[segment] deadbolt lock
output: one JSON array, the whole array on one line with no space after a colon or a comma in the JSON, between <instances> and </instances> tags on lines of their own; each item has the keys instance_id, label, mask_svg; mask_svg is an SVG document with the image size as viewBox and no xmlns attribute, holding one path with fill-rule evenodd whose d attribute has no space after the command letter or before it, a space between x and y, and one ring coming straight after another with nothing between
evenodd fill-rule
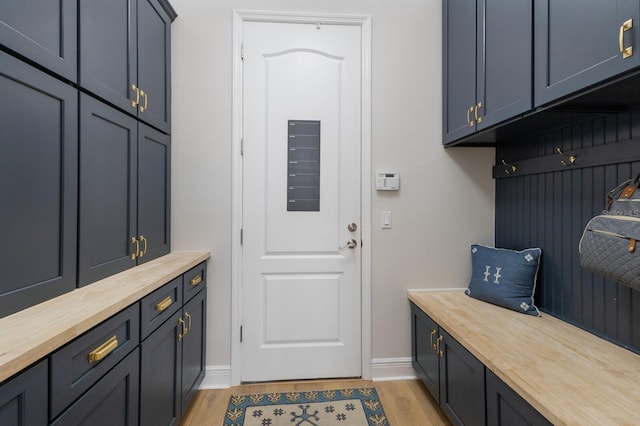
<instances>
[{"instance_id":1,"label":"deadbolt lock","mask_svg":"<svg viewBox=\"0 0 640 426\"><path fill-rule=\"evenodd\" d=\"M349 224L347 228L349 232L355 232L357 229L357 225L354 223L350 223L352 224Z\"/></svg>"}]
</instances>

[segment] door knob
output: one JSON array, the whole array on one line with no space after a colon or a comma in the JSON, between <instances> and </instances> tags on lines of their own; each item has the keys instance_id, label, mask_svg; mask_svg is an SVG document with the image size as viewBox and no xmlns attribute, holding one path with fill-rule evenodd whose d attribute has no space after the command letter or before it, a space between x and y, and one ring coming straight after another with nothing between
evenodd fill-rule
<instances>
[{"instance_id":1,"label":"door knob","mask_svg":"<svg viewBox=\"0 0 640 426\"><path fill-rule=\"evenodd\" d=\"M339 248L339 250L341 250L345 248L353 249L357 247L357 241L354 239L349 239L346 244L346 245Z\"/></svg>"}]
</instances>

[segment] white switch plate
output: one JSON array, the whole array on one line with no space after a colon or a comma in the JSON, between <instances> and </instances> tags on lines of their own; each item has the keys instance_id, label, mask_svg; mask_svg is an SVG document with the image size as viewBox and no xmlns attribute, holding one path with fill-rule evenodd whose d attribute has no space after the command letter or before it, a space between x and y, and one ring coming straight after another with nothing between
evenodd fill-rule
<instances>
[{"instance_id":1,"label":"white switch plate","mask_svg":"<svg viewBox=\"0 0 640 426\"><path fill-rule=\"evenodd\" d=\"M390 211L382 211L381 214L381 228L384 229L391 229L392 227L392 212Z\"/></svg>"}]
</instances>

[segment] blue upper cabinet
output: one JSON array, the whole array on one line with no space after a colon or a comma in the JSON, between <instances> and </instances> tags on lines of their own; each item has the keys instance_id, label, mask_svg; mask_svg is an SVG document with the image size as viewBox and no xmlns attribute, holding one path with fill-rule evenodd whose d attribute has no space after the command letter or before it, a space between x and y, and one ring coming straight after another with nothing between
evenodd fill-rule
<instances>
[{"instance_id":1,"label":"blue upper cabinet","mask_svg":"<svg viewBox=\"0 0 640 426\"><path fill-rule=\"evenodd\" d=\"M82 0L79 4L80 85L104 100L160 130L170 134L170 25L176 14L166 1L158 0L114 0L110 1L90 0Z\"/></svg>"},{"instance_id":2,"label":"blue upper cabinet","mask_svg":"<svg viewBox=\"0 0 640 426\"><path fill-rule=\"evenodd\" d=\"M534 31L535 51L535 82L534 97L536 108L616 76L640 65L640 32L640 3L636 0L584 0L577 3L572 0L535 0L535 27Z\"/></svg>"},{"instance_id":3,"label":"blue upper cabinet","mask_svg":"<svg viewBox=\"0 0 640 426\"><path fill-rule=\"evenodd\" d=\"M50 70L71 81L75 82L77 78L77 56L76 52L77 36L76 28L77 16L77 0L42 1L38 0L2 0L0 10L0 43L9 49L34 63Z\"/></svg>"},{"instance_id":4,"label":"blue upper cabinet","mask_svg":"<svg viewBox=\"0 0 640 426\"><path fill-rule=\"evenodd\" d=\"M532 99L532 0L498 1L494 0L461 1L443 0L443 138L445 144L451 144L460 139L519 115L531 109Z\"/></svg>"}]
</instances>

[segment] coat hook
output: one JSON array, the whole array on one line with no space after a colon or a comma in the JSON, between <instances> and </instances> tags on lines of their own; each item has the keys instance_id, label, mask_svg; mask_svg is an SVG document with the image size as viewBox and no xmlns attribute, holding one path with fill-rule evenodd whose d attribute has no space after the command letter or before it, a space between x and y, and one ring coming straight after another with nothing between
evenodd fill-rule
<instances>
[{"instance_id":1,"label":"coat hook","mask_svg":"<svg viewBox=\"0 0 640 426\"><path fill-rule=\"evenodd\" d=\"M509 164L504 161L504 160L505 159L501 160L502 164L508 168L503 169L505 170L503 171L508 175L515 173L517 169L516 165Z\"/></svg>"},{"instance_id":2,"label":"coat hook","mask_svg":"<svg viewBox=\"0 0 640 426\"><path fill-rule=\"evenodd\" d=\"M574 155L568 155L563 153L560 147L557 147L556 150L558 154L567 158L568 162L564 160L561 160L561 164L566 167L573 165L577 159L578 158Z\"/></svg>"}]
</instances>

